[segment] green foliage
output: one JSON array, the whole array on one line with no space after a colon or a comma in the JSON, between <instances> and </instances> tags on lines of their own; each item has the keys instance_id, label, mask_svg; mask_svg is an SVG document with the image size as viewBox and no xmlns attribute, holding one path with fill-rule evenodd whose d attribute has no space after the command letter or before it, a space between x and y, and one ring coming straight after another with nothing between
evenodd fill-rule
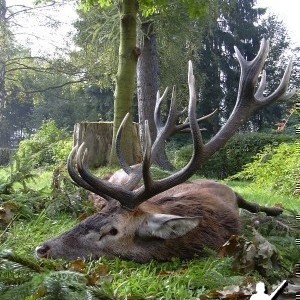
<instances>
[{"instance_id":1,"label":"green foliage","mask_svg":"<svg viewBox=\"0 0 300 300\"><path fill-rule=\"evenodd\" d=\"M226 145L209 159L197 173L207 178L214 178L223 179L229 176L231 176L242 170L242 167L253 160L253 157L267 145L268 145L272 148L283 142L295 141L295 136L293 135L258 133L245 133L235 135ZM174 159L174 163L177 168L182 168L190 159L192 151L192 146L188 145L181 148L175 152Z\"/></svg>"},{"instance_id":2,"label":"green foliage","mask_svg":"<svg viewBox=\"0 0 300 300\"><path fill-rule=\"evenodd\" d=\"M87 198L86 193L80 194L82 190L77 189L71 182L70 178L66 176L65 163L72 145L72 141L69 134L64 130L58 129L53 120L41 125L40 130L33 134L29 139L22 141L19 148L15 154L11 163L10 168L3 169L3 174L0 181L0 204L5 207L7 213L13 214L14 218L30 218L36 213L46 209L49 215L58 210L63 211L67 211L72 213L82 211L82 198ZM40 173L43 167L52 169L54 164L58 165L51 176L44 176L46 172Z\"/></svg>"},{"instance_id":3,"label":"green foliage","mask_svg":"<svg viewBox=\"0 0 300 300\"><path fill-rule=\"evenodd\" d=\"M32 255L33 250L39 243L48 238L66 230L74 225L74 218L58 214L50 219L45 213L41 213L30 221L17 220L8 231L6 237L1 236L0 253L0 295L1 299L118 299L123 299L127 298L138 299L152 298L157 299L194 299L206 294L211 290L221 290L224 286L233 285L239 286L248 285L262 279L259 269L248 269L247 276L232 269L234 258L226 257L217 257L215 253L209 252L210 257L183 261L176 259L170 262L164 263L152 261L146 264L141 264L116 258L112 260L101 258L97 261L86 261L78 260L71 262L60 260L36 260ZM278 230L278 225L273 218L267 219L258 214L261 224L258 231L268 234L267 240L274 244L282 257L284 267L290 270L299 259L295 241L295 237L299 238L299 231L287 230L281 226ZM287 270L283 269L275 270L268 269L271 257L267 255L268 249L262 245L266 243L273 249L275 248L267 242L262 242L260 252L255 254L260 259L257 263L260 268L263 264L265 275L263 281L273 283L286 275ZM241 219L246 229L252 224L254 215L247 214ZM272 205L279 200L272 195L266 194ZM243 240L247 241L253 238L245 230ZM243 259L250 259L246 247L243 254ZM286 217L279 220L285 224L290 220ZM9 251L5 249L13 249Z\"/></svg>"},{"instance_id":4,"label":"green foliage","mask_svg":"<svg viewBox=\"0 0 300 300\"><path fill-rule=\"evenodd\" d=\"M295 142L293 143L283 143L276 147L267 146L255 156L253 162L246 165L242 171L232 177L233 179L250 180L254 181L254 186L283 194L294 194L296 191L296 185L299 179L300 169L300 161L299 144Z\"/></svg>"},{"instance_id":5,"label":"green foliage","mask_svg":"<svg viewBox=\"0 0 300 300\"><path fill-rule=\"evenodd\" d=\"M39 130L29 138L22 141L20 144L15 156L15 160L21 163L30 164L34 168L56 164L62 161L66 161L66 159L71 149L72 145L72 141L69 133L62 129L60 129L56 126L55 122L51 120L52 121L44 122Z\"/></svg>"},{"instance_id":6,"label":"green foliage","mask_svg":"<svg viewBox=\"0 0 300 300\"><path fill-rule=\"evenodd\" d=\"M238 193L242 195L246 199L251 202L257 203L261 205L269 206L273 206L278 204L283 207L289 212L292 212L294 216L300 211L300 204L295 195L291 194L290 195L284 194L275 193L272 191L268 191L265 186L261 189L256 188L248 181L236 181L238 180L230 181L226 180L226 184L230 186Z\"/></svg>"},{"instance_id":7,"label":"green foliage","mask_svg":"<svg viewBox=\"0 0 300 300\"><path fill-rule=\"evenodd\" d=\"M138 2L143 16L148 17L163 11L169 6L174 3L173 1L163 0L139 0ZM207 12L207 6L209 6L208 1L202 0L184 0L180 1L185 8L189 13L190 17L200 17L204 16ZM116 5L115 1L107 0L81 0L81 6L84 10L88 10L92 8L97 3L101 8L105 8L111 5Z\"/></svg>"},{"instance_id":8,"label":"green foliage","mask_svg":"<svg viewBox=\"0 0 300 300\"><path fill-rule=\"evenodd\" d=\"M33 173L31 169L31 164L27 161L23 161L25 162L21 164L17 157L16 157L14 162L12 162L9 169L3 169L5 174L6 175L2 177L0 181L0 194L12 194L16 191L14 189L14 185L18 184L21 185L23 191L27 191L28 190L27 185L27 183L34 179L37 175Z\"/></svg>"}]
</instances>

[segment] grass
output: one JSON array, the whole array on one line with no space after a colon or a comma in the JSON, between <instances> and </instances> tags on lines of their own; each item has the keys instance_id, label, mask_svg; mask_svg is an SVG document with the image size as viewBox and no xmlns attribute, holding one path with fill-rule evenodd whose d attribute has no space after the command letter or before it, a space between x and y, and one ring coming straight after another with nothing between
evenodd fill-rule
<instances>
[{"instance_id":1,"label":"grass","mask_svg":"<svg viewBox=\"0 0 300 300\"><path fill-rule=\"evenodd\" d=\"M218 288L225 285L238 284L242 281L242 276L230 271L230 266L231 262L230 258L221 258L214 255L205 259L196 259L185 262L178 260L173 260L172 262L160 263L153 261L146 264L141 264L129 261L125 261L120 259L109 260L102 258L96 262L88 262L84 263L84 269L75 274L69 274L71 278L63 277L69 284L70 291L68 292L71 296L72 289L78 288L78 284L83 276L85 279L92 274L94 269L101 267L102 271L101 279L97 285L97 289L101 289L102 293L111 299L124 299L127 297L134 297L134 299L150 297L155 297L155 299L193 299L211 289ZM71 227L74 223L74 218L64 215L59 216L54 220L48 218L44 212L29 222L20 221L16 222L7 233L5 239L0 246L0 252L9 249L13 255L9 267L13 266L16 269L20 268L22 264L26 267L29 262L38 268L38 266L43 267L40 272L30 269L30 278L31 288L29 293L33 293L39 288L43 281L52 280L67 275L66 270L70 270L66 261L61 260L55 264L47 264L51 261L39 261L34 258L33 253L34 248L42 241L63 231ZM92 291L95 286L89 287L85 281L81 283ZM9 290L2 294L9 297L13 291ZM6 270L0 263L0 271ZM53 270L53 266L59 270Z\"/></svg>"},{"instance_id":2,"label":"grass","mask_svg":"<svg viewBox=\"0 0 300 300\"><path fill-rule=\"evenodd\" d=\"M9 230L5 234L5 238L1 242L0 249L12 249L14 253L19 255L32 256L35 248L38 245L44 240L55 236L71 227L75 224L74 218L69 215L62 214L57 216L55 220L48 217L44 211L38 215L34 217L30 220L19 220L13 224Z\"/></svg>"},{"instance_id":3,"label":"grass","mask_svg":"<svg viewBox=\"0 0 300 300\"><path fill-rule=\"evenodd\" d=\"M232 187L235 191L239 193L246 199L251 202L257 203L262 205L271 206L280 204L284 209L294 211L300 213L300 197L277 194L273 192L266 190L259 190L254 188L252 184L248 182L234 181L227 181L225 183Z\"/></svg>"},{"instance_id":4,"label":"grass","mask_svg":"<svg viewBox=\"0 0 300 300\"><path fill-rule=\"evenodd\" d=\"M175 260L165 263L152 262L145 264L141 264L116 258L112 260L101 258L97 261L82 261L70 263L63 260L37 260L33 254L35 247L43 241L69 229L76 223L76 218L73 214L57 213L50 217L46 209L27 218L18 218L1 234L0 243L0 299L26 300L37 299L175 299L196 299L214 289L221 289L225 286L248 284L252 279L253 283L262 277L257 271L246 274L242 274L232 268L232 257L220 257L212 251L209 257L187 261ZM283 228L279 229L268 222L261 230L271 243L275 244L283 258L284 268L292 268L299 258L299 250L294 243L296 235L292 232L288 234ZM276 195L259 190L253 190L248 183L236 182L227 182L230 186L248 200L271 206L280 202L286 208L300 212L300 205L299 198ZM31 188L47 189L52 176L50 171L42 174L35 181L27 185ZM286 221L294 217L287 212ZM245 226L245 237L249 234ZM285 276L286 270L278 276ZM273 281L271 277L263 280Z\"/></svg>"}]
</instances>

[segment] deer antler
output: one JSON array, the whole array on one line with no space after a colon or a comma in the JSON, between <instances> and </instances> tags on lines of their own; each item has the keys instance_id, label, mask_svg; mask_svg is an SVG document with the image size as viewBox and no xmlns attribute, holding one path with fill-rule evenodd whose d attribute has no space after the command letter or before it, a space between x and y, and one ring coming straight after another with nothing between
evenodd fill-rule
<instances>
[{"instance_id":1,"label":"deer antler","mask_svg":"<svg viewBox=\"0 0 300 300\"><path fill-rule=\"evenodd\" d=\"M157 95L155 108L154 115L154 119L157 131L156 138L152 145L151 152L151 161L155 161L155 158L162 154L165 150L165 141L171 136L177 132L181 131L184 132L190 132L190 123L187 118L184 123L176 125L180 116L182 116L186 109L179 111L177 110L176 99L176 90L175 85L173 88L170 106L169 108L168 117L164 124L161 118L161 105L167 94L169 90L168 86L161 97L158 90ZM117 156L119 163L122 168L129 176L129 178L126 184L127 188L131 189L135 188L140 181L142 177L142 164L138 165L130 166L126 161L121 150L120 142L123 129L128 119L129 113L127 113L122 122L117 133L116 140L116 150ZM206 116L197 119L198 123L214 115L217 111L217 109Z\"/></svg>"},{"instance_id":2,"label":"deer antler","mask_svg":"<svg viewBox=\"0 0 300 300\"><path fill-rule=\"evenodd\" d=\"M256 57L251 61L246 61L241 54L237 47L235 47L235 52L241 68L241 73L238 92L237 101L235 106L229 118L224 126L220 130L205 146L205 154L203 160L212 155L225 144L234 133L236 129L248 119L251 114L259 109L268 105L278 100L284 100L288 99L294 95L295 89L287 93L289 80L292 69L292 60L290 60L278 88L271 94L265 97L263 94L266 84L266 72L263 70L262 78L256 92L255 88L258 81L258 77L261 72L269 51L269 41L263 39L261 43L259 51Z\"/></svg>"},{"instance_id":3,"label":"deer antler","mask_svg":"<svg viewBox=\"0 0 300 300\"><path fill-rule=\"evenodd\" d=\"M183 124L177 124L180 117L185 113L186 109L179 111L177 110L176 99L176 88L174 85L172 92L171 101L168 116L164 125L161 119L161 105L167 94L169 88L166 88L161 98L158 90L156 104L154 114L154 119L157 131L157 135L156 139L153 144L152 149L152 159L154 160L158 157L165 152L165 141L170 137L176 133L181 131L182 132L189 131L190 123L187 118ZM197 120L198 123L214 115L218 111L216 110L209 114L205 116L198 119Z\"/></svg>"},{"instance_id":4,"label":"deer antler","mask_svg":"<svg viewBox=\"0 0 300 300\"><path fill-rule=\"evenodd\" d=\"M258 55L251 61L246 61L242 56L237 48L235 49L237 57L241 67L241 74L237 101L234 110L226 123L220 130L214 138L204 145L196 116L196 102L195 81L191 62L189 62L188 75L189 96L188 119L184 124L178 125L185 128L190 127L194 147L192 157L187 165L182 169L166 178L159 180L153 180L150 170L153 156L157 150L155 143L165 140L165 136L169 134L169 130L173 127L181 113L176 110L175 103L175 89L173 88L171 103L168 117L165 125L162 125L159 109L162 99L166 96L167 90L164 93L162 97L158 96L155 115L155 121L158 128L157 139L152 146L148 125L145 121L145 146L143 156L143 161L141 167L136 171L126 164L120 151L118 149L121 159L121 164L124 164L123 168L131 175L133 174L133 180L139 180L142 175L145 184L134 190L108 182L101 180L89 172L85 162L85 158L87 151L85 144L82 144L78 149L74 148L70 155L72 158L76 151L76 159L78 174L73 167L69 168L70 175L78 184L102 196L103 194L120 202L122 206L132 209L151 197L164 191L185 181L214 153L224 145L242 123L244 123L251 114L258 109L267 105L279 99L286 99L292 96L294 91L287 93L289 79L292 66L290 62L278 88L269 96L263 96L263 92L266 82L264 73L259 86L255 92L257 81L268 53L269 44L263 38ZM70 159L68 165L72 163L73 159ZM119 133L121 136L122 128Z\"/></svg>"},{"instance_id":5,"label":"deer antler","mask_svg":"<svg viewBox=\"0 0 300 300\"><path fill-rule=\"evenodd\" d=\"M77 169L82 179L87 187L92 187L93 191L102 196L103 194L119 201L123 207L134 208L149 198L186 180L193 174L199 163L203 146L202 139L196 116L196 99L194 79L192 67L192 63L189 61L189 71L188 76L190 95L188 114L189 118L194 147L193 155L190 161L183 169L168 177L160 180L155 181L153 180L150 172L151 158L151 140L148 126L146 121L146 143L143 157L142 170L144 185L135 190L131 191L115 184L99 179L88 171L85 161L87 150L84 143L77 149L75 147L74 151L77 151L76 158ZM75 177L79 185L80 181Z\"/></svg>"}]
</instances>

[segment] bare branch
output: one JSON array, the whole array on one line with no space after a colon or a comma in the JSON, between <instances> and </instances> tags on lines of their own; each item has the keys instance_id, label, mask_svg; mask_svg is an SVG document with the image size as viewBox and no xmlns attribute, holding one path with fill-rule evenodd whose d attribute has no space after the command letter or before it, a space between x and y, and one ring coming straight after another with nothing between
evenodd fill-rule
<instances>
[{"instance_id":1,"label":"bare branch","mask_svg":"<svg viewBox=\"0 0 300 300\"><path fill-rule=\"evenodd\" d=\"M81 79L79 80L69 81L59 85L53 86L48 87L43 89L34 90L28 91L24 91L28 94L30 94L44 92L55 89L61 88L68 85L74 84L81 83L86 81L86 79Z\"/></svg>"}]
</instances>

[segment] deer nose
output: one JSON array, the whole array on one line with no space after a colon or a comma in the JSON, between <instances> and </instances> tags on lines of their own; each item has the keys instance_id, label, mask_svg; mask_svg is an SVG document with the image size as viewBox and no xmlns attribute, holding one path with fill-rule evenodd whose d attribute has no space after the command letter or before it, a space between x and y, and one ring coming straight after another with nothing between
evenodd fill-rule
<instances>
[{"instance_id":1,"label":"deer nose","mask_svg":"<svg viewBox=\"0 0 300 300\"><path fill-rule=\"evenodd\" d=\"M44 258L49 256L49 254L50 246L49 246L45 244L42 245L37 247L36 246L35 252L37 257L40 258Z\"/></svg>"}]
</instances>

